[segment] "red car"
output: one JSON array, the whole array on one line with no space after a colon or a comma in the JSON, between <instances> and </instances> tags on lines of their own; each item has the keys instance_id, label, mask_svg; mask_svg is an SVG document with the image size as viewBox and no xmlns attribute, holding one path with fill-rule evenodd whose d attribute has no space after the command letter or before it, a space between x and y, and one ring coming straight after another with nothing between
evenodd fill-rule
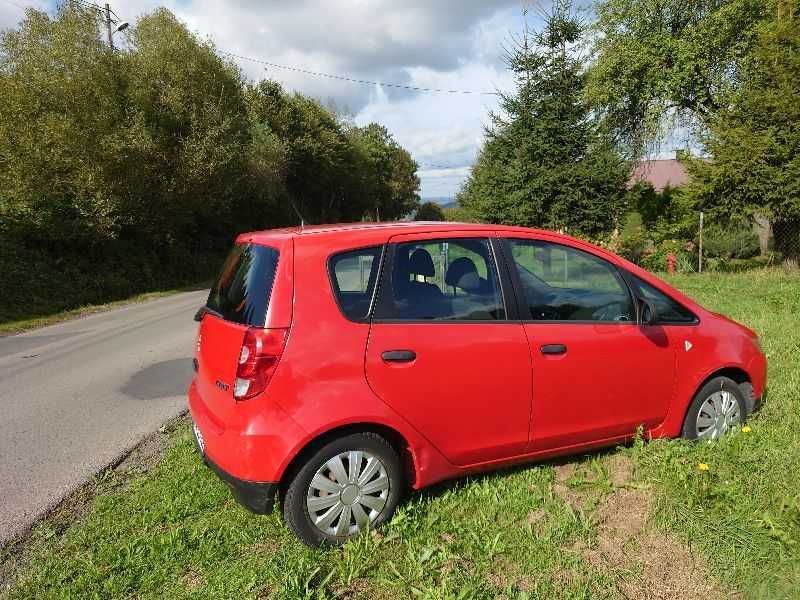
<instances>
[{"instance_id":1,"label":"red car","mask_svg":"<svg viewBox=\"0 0 800 600\"><path fill-rule=\"evenodd\" d=\"M551 232L506 226L413 222L316 226L240 234L205 305L195 317L200 321L189 400L196 440L204 461L231 487L236 498L254 513L268 513L279 495L288 526L307 544L338 543L390 519L404 491L476 472L625 442L642 426L647 436L713 439L738 426L756 407L765 388L766 362L754 332L699 305L644 270L592 244Z\"/></svg>"}]
</instances>

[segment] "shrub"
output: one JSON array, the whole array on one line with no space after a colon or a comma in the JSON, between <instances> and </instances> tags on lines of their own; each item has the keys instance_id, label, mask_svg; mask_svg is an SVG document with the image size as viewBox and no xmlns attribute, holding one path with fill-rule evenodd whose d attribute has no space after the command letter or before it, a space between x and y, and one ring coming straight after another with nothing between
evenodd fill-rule
<instances>
[{"instance_id":1,"label":"shrub","mask_svg":"<svg viewBox=\"0 0 800 600\"><path fill-rule=\"evenodd\" d=\"M675 255L676 259L676 270L679 272L692 272L695 270L693 264L693 255L688 249L689 243L679 240L664 240L654 248L643 256L639 263L644 268L651 271L666 271L668 267L667 257L671 254Z\"/></svg>"},{"instance_id":2,"label":"shrub","mask_svg":"<svg viewBox=\"0 0 800 600\"><path fill-rule=\"evenodd\" d=\"M747 222L738 221L727 223L715 223L706 228L703 237L704 254L709 257L731 259L747 259L758 255L760 248L758 236Z\"/></svg>"}]
</instances>

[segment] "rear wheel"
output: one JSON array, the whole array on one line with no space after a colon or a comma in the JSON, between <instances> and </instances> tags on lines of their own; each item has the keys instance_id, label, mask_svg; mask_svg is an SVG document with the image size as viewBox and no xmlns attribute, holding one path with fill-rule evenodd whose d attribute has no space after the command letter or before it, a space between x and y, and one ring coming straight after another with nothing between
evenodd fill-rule
<instances>
[{"instance_id":1,"label":"rear wheel","mask_svg":"<svg viewBox=\"0 0 800 600\"><path fill-rule=\"evenodd\" d=\"M717 439L745 421L747 413L747 404L741 387L734 381L726 377L715 377L705 384L697 393L686 415L683 427L682 436L687 439L694 439L707 440Z\"/></svg>"},{"instance_id":2,"label":"rear wheel","mask_svg":"<svg viewBox=\"0 0 800 600\"><path fill-rule=\"evenodd\" d=\"M368 529L374 529L391 517L399 501L403 483L399 457L390 444L378 434L365 432L349 435L328 443L312 454L301 466L289 483L283 502L284 518L287 524L304 543L315 547L325 543L338 545Z\"/></svg>"}]
</instances>

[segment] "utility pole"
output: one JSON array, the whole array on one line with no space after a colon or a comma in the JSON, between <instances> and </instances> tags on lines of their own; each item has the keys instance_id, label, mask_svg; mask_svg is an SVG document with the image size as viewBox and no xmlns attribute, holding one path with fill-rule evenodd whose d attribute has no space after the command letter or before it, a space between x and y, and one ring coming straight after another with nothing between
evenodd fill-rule
<instances>
[{"instance_id":1,"label":"utility pole","mask_svg":"<svg viewBox=\"0 0 800 600\"><path fill-rule=\"evenodd\" d=\"M698 260L698 272L702 274L703 258L703 237L704 215L702 211L700 212L699 227L699 237Z\"/></svg>"},{"instance_id":2,"label":"utility pole","mask_svg":"<svg viewBox=\"0 0 800 600\"><path fill-rule=\"evenodd\" d=\"M108 42L112 51L114 49L112 33L112 26L111 11L109 3L105 3L104 13L107 32Z\"/></svg>"}]
</instances>

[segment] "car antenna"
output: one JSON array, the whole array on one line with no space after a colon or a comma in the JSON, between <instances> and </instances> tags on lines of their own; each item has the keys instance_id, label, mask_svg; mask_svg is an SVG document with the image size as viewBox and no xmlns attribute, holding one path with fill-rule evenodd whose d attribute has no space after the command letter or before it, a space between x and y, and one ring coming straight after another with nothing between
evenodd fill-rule
<instances>
[{"instance_id":1,"label":"car antenna","mask_svg":"<svg viewBox=\"0 0 800 600\"><path fill-rule=\"evenodd\" d=\"M300 220L300 224L301 230L305 225L305 221L302 215L299 211L294 203L294 201L290 199L290 203L294 211Z\"/></svg>"}]
</instances>

